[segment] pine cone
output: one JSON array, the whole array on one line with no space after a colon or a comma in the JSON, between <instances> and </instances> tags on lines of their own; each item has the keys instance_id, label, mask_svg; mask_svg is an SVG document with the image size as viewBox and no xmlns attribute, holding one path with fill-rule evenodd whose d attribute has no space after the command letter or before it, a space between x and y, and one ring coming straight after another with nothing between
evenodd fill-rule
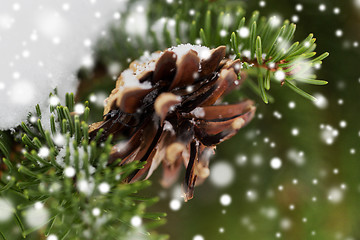
<instances>
[{"instance_id":1,"label":"pine cone","mask_svg":"<svg viewBox=\"0 0 360 240\"><path fill-rule=\"evenodd\" d=\"M102 138L105 139L109 134L126 136L128 140L120 142L113 147L111 154L111 161L121 158L121 165L137 160L147 162L144 168L135 172L127 178L129 182L135 181L141 178L148 178L159 165L163 164L163 176L162 185L167 186L171 185L178 177L182 162L186 167L186 174L183 186L185 202L193 197L195 182L206 178L209 174L209 159L217 144L233 136L236 132L253 118L255 112L255 108L252 101L246 100L237 104L227 105L219 105L220 98L242 82L237 78L240 71L240 61L224 58L226 53L226 46L221 46L210 51L209 48L187 44L171 48L163 52L157 52L130 64L130 68L124 71L118 79L115 88L107 99L104 114L104 121L90 125L90 136L94 137L100 128L104 129Z\"/></svg>"}]
</instances>

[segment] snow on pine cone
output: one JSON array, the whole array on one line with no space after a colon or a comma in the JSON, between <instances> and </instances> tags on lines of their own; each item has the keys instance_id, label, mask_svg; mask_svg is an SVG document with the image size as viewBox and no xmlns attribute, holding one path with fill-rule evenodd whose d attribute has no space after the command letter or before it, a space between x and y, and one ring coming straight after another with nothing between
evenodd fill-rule
<instances>
[{"instance_id":1,"label":"snow on pine cone","mask_svg":"<svg viewBox=\"0 0 360 240\"><path fill-rule=\"evenodd\" d=\"M142 162L146 161L145 167L134 172L127 180L131 182L144 178L148 178L159 165L163 165L163 174L162 185L169 186L178 178L182 163L187 167L183 187L185 202L193 197L195 182L204 180L209 174L209 158L213 153L216 145L232 136L253 118L255 111L254 103L249 99L236 104L226 105L220 105L221 97L241 83L238 77L241 61L225 58L226 50L225 45L211 50L205 47L186 44L168 49L163 52L156 52L131 63L129 68L122 73L116 82L116 86L106 100L104 112L104 121L90 125L90 135L93 139L100 128L104 129L102 136L103 141L110 134L117 136L121 135L127 137L127 141L122 141L113 147L110 161L121 158L121 165L137 160Z\"/></svg>"}]
</instances>

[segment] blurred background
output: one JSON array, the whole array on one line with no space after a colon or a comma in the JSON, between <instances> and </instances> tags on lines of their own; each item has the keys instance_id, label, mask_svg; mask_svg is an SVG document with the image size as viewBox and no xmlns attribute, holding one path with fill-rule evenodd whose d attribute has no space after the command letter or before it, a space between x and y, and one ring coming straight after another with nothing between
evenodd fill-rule
<instances>
[{"instance_id":1,"label":"blurred background","mask_svg":"<svg viewBox=\"0 0 360 240\"><path fill-rule=\"evenodd\" d=\"M242 1L248 13L258 9L261 15L268 16L277 15L281 18L297 23L297 29L294 40L301 40L310 33L314 33L318 44L316 51L320 53L328 51L330 55L317 72L318 78L330 82L325 86L302 86L309 92L315 95L319 101L315 104L281 87L271 89L276 102L266 105L258 98L252 97L258 101L257 117L245 128L230 140L220 145L210 164L211 175L209 179L195 190L195 198L187 203L181 203L181 208L174 212L171 207L178 206L172 201L175 190L164 191L154 182L153 191L157 191L163 197L160 204L156 206L157 210L168 209L168 224L159 230L170 234L171 239L289 239L293 240L316 239L338 239L351 240L360 239L360 156L360 126L359 121L360 102L358 98L360 94L359 53L358 42L360 38L360 2L351 0L342 1L292 0L268 0L264 1ZM227 205L227 196L231 196L231 203Z\"/></svg>"},{"instance_id":2,"label":"blurred background","mask_svg":"<svg viewBox=\"0 0 360 240\"><path fill-rule=\"evenodd\" d=\"M275 99L274 103L266 105L260 98L244 87L240 90L257 102L257 113L253 121L230 140L219 145L210 163L211 176L202 184L196 187L194 198L185 204L181 198L181 177L175 186L165 190L158 184L162 173L159 168L151 179L153 183L152 187L140 193L146 196L159 196L161 201L149 210L168 213L167 224L159 228L157 232L166 233L174 240L197 240L240 239L248 240L287 239L295 240L316 239L353 240L360 239L360 123L360 72L358 68L360 32L360 0L329 1L325 0L256 0L232 1L219 0L224 9L242 5L248 19L254 10L259 10L261 16L277 16L282 20L288 19L298 25L294 41L302 40L314 32L318 45L316 51L320 54L327 51L331 54L316 73L319 79L327 80L330 84L323 86L300 85L303 89L315 96L319 100L314 103L277 84L272 85L271 94ZM69 43L77 41L76 50L81 47L95 49L90 55L80 53L86 56L70 67L65 55L59 58L67 69L79 66L78 77L80 81L76 96L78 101L89 101L92 111L92 122L102 119L103 102L115 85L114 81L122 70L126 69L129 63L143 54L145 49L151 51L158 50L145 48L149 38L145 33L147 26L156 28L162 16L171 18L177 10L172 4L178 0L155 0L151 1L130 1L130 7L124 11L125 1L113 1L123 11L112 13L110 19L125 23L126 34L118 30L116 22L108 33L102 31L106 21L101 22L101 27L91 31L91 41L86 41L85 28L81 25L75 30L82 34L80 38L68 38ZM182 0L191 21L196 13L204 14L206 9L198 8L198 1ZM128 46L133 43L131 37L143 43L136 50ZM62 5L64 11L71 9L71 5ZM148 23L144 18L144 12L148 12ZM73 13L74 27L78 16ZM72 60L80 54L74 54L68 57ZM62 55L67 46L60 51ZM101 32L97 38L95 32Z\"/></svg>"},{"instance_id":3,"label":"blurred background","mask_svg":"<svg viewBox=\"0 0 360 240\"><path fill-rule=\"evenodd\" d=\"M169 234L171 239L215 240L220 239L290 239L294 240L315 239L338 239L351 240L360 239L360 156L360 128L359 119L360 103L358 99L360 94L359 53L358 41L360 40L360 1L274 0L252 1L228 1L229 6L235 2L241 4L249 16L253 10L259 10L261 15L269 17L275 15L283 20L288 19L298 24L294 40L302 40L310 33L314 33L318 45L316 50L319 54L327 50L330 54L317 72L318 78L330 82L325 86L301 86L317 97L318 102L313 103L274 83L271 92L275 99L274 104L265 105L258 96L250 96L257 101L257 114L255 119L230 140L218 146L210 165L211 175L207 181L196 188L194 199L184 204L180 197L180 183L172 189L164 190L158 183L161 170L152 178L153 186L147 193L149 196L157 194L161 197L160 203L155 206L154 210L168 212L168 223L158 230Z\"/></svg>"}]
</instances>

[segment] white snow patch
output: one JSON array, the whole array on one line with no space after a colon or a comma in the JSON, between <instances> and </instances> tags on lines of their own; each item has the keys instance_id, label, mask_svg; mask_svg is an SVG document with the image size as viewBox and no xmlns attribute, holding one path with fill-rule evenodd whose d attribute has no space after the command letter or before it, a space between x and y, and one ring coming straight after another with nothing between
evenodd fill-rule
<instances>
[{"instance_id":1,"label":"white snow patch","mask_svg":"<svg viewBox=\"0 0 360 240\"><path fill-rule=\"evenodd\" d=\"M60 149L58 155L57 155L55 160L61 167L65 168L64 173L64 174L69 177L73 177L71 173L69 176L66 174L66 169L74 169L72 170L68 170L72 173L72 171L74 176L75 174L75 170L74 168L75 166L74 151L75 153L74 147L74 143L72 143L76 140L72 137L69 144L70 148L70 157L69 166L65 166L65 160L64 160L66 153L66 147L65 146ZM79 168L82 169L84 168L84 162L83 160L85 155L85 151L84 148L80 148L76 150L78 150L79 158ZM55 139L56 138L61 138L63 139L59 139L59 144L65 145L63 144L67 141L60 135L56 135ZM92 175L95 171L94 167L89 164L88 169L88 170ZM91 154L90 146L87 147L86 152L87 156L90 156Z\"/></svg>"},{"instance_id":2,"label":"white snow patch","mask_svg":"<svg viewBox=\"0 0 360 240\"><path fill-rule=\"evenodd\" d=\"M85 106L83 104L79 103L75 105L74 108L75 113L79 115L83 114L85 111Z\"/></svg>"},{"instance_id":3,"label":"white snow patch","mask_svg":"<svg viewBox=\"0 0 360 240\"><path fill-rule=\"evenodd\" d=\"M220 198L220 201L221 205L225 206L229 206L231 204L232 200L231 196L227 194L223 194Z\"/></svg>"},{"instance_id":4,"label":"white snow patch","mask_svg":"<svg viewBox=\"0 0 360 240\"><path fill-rule=\"evenodd\" d=\"M96 217L100 215L101 212L99 208L95 208L93 209L92 210L92 215Z\"/></svg>"},{"instance_id":5,"label":"white snow patch","mask_svg":"<svg viewBox=\"0 0 360 240\"><path fill-rule=\"evenodd\" d=\"M88 60L84 63L91 63L93 51L88 45L84 47L84 41L94 43L101 32L107 29L107 24L114 20L114 14L125 10L127 0L111 0L102 2L82 1L52 0L54 1L40 0L31 1L25 0L19 0L15 2L11 1L2 1L0 11L0 37L1 41L0 48L1 55L0 62L1 76L0 99L0 129L4 130L17 126L23 121L25 122L29 112L33 112L35 104L40 104L41 109L48 108L48 97L50 92L57 87L59 95L63 100L66 92L75 92L77 83L76 73L82 64L83 59ZM50 115L43 115L44 120Z\"/></svg>"},{"instance_id":6,"label":"white snow patch","mask_svg":"<svg viewBox=\"0 0 360 240\"><path fill-rule=\"evenodd\" d=\"M95 186L94 181L93 179L88 179L80 178L77 182L77 187L79 191L88 196L90 196L93 192Z\"/></svg>"},{"instance_id":7,"label":"white snow patch","mask_svg":"<svg viewBox=\"0 0 360 240\"><path fill-rule=\"evenodd\" d=\"M315 93L314 96L317 100L314 102L315 106L316 106L320 109L326 109L328 106L328 101L327 99L323 94L319 93Z\"/></svg>"},{"instance_id":8,"label":"white snow patch","mask_svg":"<svg viewBox=\"0 0 360 240\"><path fill-rule=\"evenodd\" d=\"M241 27L238 31L239 34L241 38L246 38L248 37L250 32L248 28L246 27Z\"/></svg>"},{"instance_id":9,"label":"white snow patch","mask_svg":"<svg viewBox=\"0 0 360 240\"><path fill-rule=\"evenodd\" d=\"M13 215L14 209L13 205L9 200L4 198L0 198L0 213L1 211L0 218L0 222L4 222L9 220Z\"/></svg>"},{"instance_id":10,"label":"white snow patch","mask_svg":"<svg viewBox=\"0 0 360 240\"><path fill-rule=\"evenodd\" d=\"M142 221L141 217L137 216L135 216L131 218L131 225L135 227L140 227L142 223Z\"/></svg>"},{"instance_id":11,"label":"white snow patch","mask_svg":"<svg viewBox=\"0 0 360 240\"><path fill-rule=\"evenodd\" d=\"M280 25L281 21L281 18L279 16L275 15L271 17L270 20L270 24L272 27L276 27Z\"/></svg>"},{"instance_id":12,"label":"white snow patch","mask_svg":"<svg viewBox=\"0 0 360 240\"><path fill-rule=\"evenodd\" d=\"M210 179L211 183L217 187L226 187L230 185L233 181L235 176L235 173L233 167L228 163L224 161L220 162L217 162L211 166L211 170Z\"/></svg>"},{"instance_id":13,"label":"white snow patch","mask_svg":"<svg viewBox=\"0 0 360 240\"><path fill-rule=\"evenodd\" d=\"M191 50L197 52L200 59L200 60L208 58L210 55L210 49L207 47L199 45L185 44L179 44L181 45L174 46L168 49L169 50L175 52L175 55L176 53L178 59L180 59Z\"/></svg>"},{"instance_id":14,"label":"white snow patch","mask_svg":"<svg viewBox=\"0 0 360 240\"><path fill-rule=\"evenodd\" d=\"M326 5L324 4L320 4L319 7L319 11L323 11L322 12L326 10Z\"/></svg>"},{"instance_id":15,"label":"white snow patch","mask_svg":"<svg viewBox=\"0 0 360 240\"><path fill-rule=\"evenodd\" d=\"M54 143L58 146L61 147L65 145L66 141L65 137L62 134L58 133L53 137L53 139Z\"/></svg>"},{"instance_id":16,"label":"white snow patch","mask_svg":"<svg viewBox=\"0 0 360 240\"><path fill-rule=\"evenodd\" d=\"M247 162L247 156L242 154L241 154L237 156L236 157L236 164L239 166L244 166Z\"/></svg>"},{"instance_id":17,"label":"white snow patch","mask_svg":"<svg viewBox=\"0 0 360 240\"><path fill-rule=\"evenodd\" d=\"M276 169L277 169L281 168L282 164L282 162L280 158L276 157L275 157L271 159L270 164L271 168Z\"/></svg>"},{"instance_id":18,"label":"white snow patch","mask_svg":"<svg viewBox=\"0 0 360 240\"><path fill-rule=\"evenodd\" d=\"M137 60L138 62L144 64L142 63L146 63L157 59L162 55L162 52L155 52L150 54L147 50L146 52L144 52L143 56L141 56L139 60Z\"/></svg>"},{"instance_id":19,"label":"white snow patch","mask_svg":"<svg viewBox=\"0 0 360 240\"><path fill-rule=\"evenodd\" d=\"M195 108L192 112L191 110L191 114L192 114L197 118L201 118L205 117L205 112L203 108L202 107L199 107Z\"/></svg>"},{"instance_id":20,"label":"white snow patch","mask_svg":"<svg viewBox=\"0 0 360 240\"><path fill-rule=\"evenodd\" d=\"M152 87L151 83L149 82L140 83L139 79L136 77L136 73L134 73L131 69L127 69L121 74L123 82L124 83L123 86L120 86L120 90L121 89L128 87L138 87L144 89L148 89ZM143 71L142 69L141 73Z\"/></svg>"},{"instance_id":21,"label":"white snow patch","mask_svg":"<svg viewBox=\"0 0 360 240\"><path fill-rule=\"evenodd\" d=\"M69 178L71 178L75 176L76 172L74 168L72 167L66 167L64 170L64 175Z\"/></svg>"},{"instance_id":22,"label":"white snow patch","mask_svg":"<svg viewBox=\"0 0 360 240\"><path fill-rule=\"evenodd\" d=\"M145 36L147 32L148 24L146 14L144 14L144 7L141 5L146 4L146 1L141 1L130 10L130 13L126 20L125 26L126 32L130 34L131 35L145 37Z\"/></svg>"},{"instance_id":23,"label":"white snow patch","mask_svg":"<svg viewBox=\"0 0 360 240\"><path fill-rule=\"evenodd\" d=\"M276 80L280 81L284 80L286 76L285 72L284 72L281 70L277 70L274 74L274 76Z\"/></svg>"},{"instance_id":24,"label":"white snow patch","mask_svg":"<svg viewBox=\"0 0 360 240\"><path fill-rule=\"evenodd\" d=\"M49 99L49 104L52 106L56 106L60 103L60 99L56 96L51 96Z\"/></svg>"},{"instance_id":25,"label":"white snow patch","mask_svg":"<svg viewBox=\"0 0 360 240\"><path fill-rule=\"evenodd\" d=\"M50 234L47 238L47 240L58 240L58 237L56 235L52 234Z\"/></svg>"},{"instance_id":26,"label":"white snow patch","mask_svg":"<svg viewBox=\"0 0 360 240\"><path fill-rule=\"evenodd\" d=\"M24 216L25 214L25 220L28 226L32 228L39 227L47 223L48 220L50 215L48 211L43 205L35 204L34 206L26 210Z\"/></svg>"},{"instance_id":27,"label":"white snow patch","mask_svg":"<svg viewBox=\"0 0 360 240\"><path fill-rule=\"evenodd\" d=\"M344 194L342 190L336 187L331 188L328 192L328 200L331 202L335 204L342 202L343 198L344 198Z\"/></svg>"},{"instance_id":28,"label":"white snow patch","mask_svg":"<svg viewBox=\"0 0 360 240\"><path fill-rule=\"evenodd\" d=\"M295 7L296 11L300 11L299 12L303 10L303 6L301 4L297 4Z\"/></svg>"},{"instance_id":29,"label":"white snow patch","mask_svg":"<svg viewBox=\"0 0 360 240\"><path fill-rule=\"evenodd\" d=\"M98 186L98 190L103 194L105 194L109 192L110 190L110 185L108 183L104 182L102 183Z\"/></svg>"},{"instance_id":30,"label":"white snow patch","mask_svg":"<svg viewBox=\"0 0 360 240\"><path fill-rule=\"evenodd\" d=\"M301 166L305 164L306 160L303 152L295 149L289 149L287 152L287 158L296 165L299 166Z\"/></svg>"},{"instance_id":31,"label":"white snow patch","mask_svg":"<svg viewBox=\"0 0 360 240\"><path fill-rule=\"evenodd\" d=\"M258 198L258 192L256 190L251 189L250 191L249 189L246 193L246 197L248 201L253 202L257 200Z\"/></svg>"},{"instance_id":32,"label":"white snow patch","mask_svg":"<svg viewBox=\"0 0 360 240\"><path fill-rule=\"evenodd\" d=\"M353 4L354 2L355 7L360 8L360 0L353 0Z\"/></svg>"},{"instance_id":33,"label":"white snow patch","mask_svg":"<svg viewBox=\"0 0 360 240\"><path fill-rule=\"evenodd\" d=\"M137 70L128 69L122 72L121 77L122 75L123 85L119 89L121 90L127 87L138 87L144 89L148 89L152 87L152 85L150 82L146 82L140 83L138 77L142 73L146 71L151 71L155 70L157 60L164 52L157 52L150 54L146 51L143 56L138 60L134 66ZM197 52L200 59L207 59L210 55L210 49L204 46L198 45L184 44L179 45L171 47L166 50L173 51L176 55L179 60L187 53L191 50L193 50Z\"/></svg>"},{"instance_id":34,"label":"white snow patch","mask_svg":"<svg viewBox=\"0 0 360 240\"><path fill-rule=\"evenodd\" d=\"M292 221L288 218L283 218L280 222L280 226L282 230L289 230L292 226Z\"/></svg>"},{"instance_id":35,"label":"white snow patch","mask_svg":"<svg viewBox=\"0 0 360 240\"><path fill-rule=\"evenodd\" d=\"M169 204L169 205L171 209L171 210L176 211L178 211L181 207L181 201L177 199L172 199Z\"/></svg>"},{"instance_id":36,"label":"white snow patch","mask_svg":"<svg viewBox=\"0 0 360 240\"><path fill-rule=\"evenodd\" d=\"M332 145L339 134L339 131L335 128L330 125L326 125L322 124L320 126L320 137L322 141L328 145Z\"/></svg>"},{"instance_id":37,"label":"white snow patch","mask_svg":"<svg viewBox=\"0 0 360 240\"><path fill-rule=\"evenodd\" d=\"M42 158L46 158L48 157L50 153L50 149L44 146L45 147L42 147L39 149L38 156Z\"/></svg>"},{"instance_id":38,"label":"white snow patch","mask_svg":"<svg viewBox=\"0 0 360 240\"><path fill-rule=\"evenodd\" d=\"M171 134L175 135L175 131L172 124L168 121L165 120L164 123L164 128L163 126L164 131L168 131L172 133Z\"/></svg>"},{"instance_id":39,"label":"white snow patch","mask_svg":"<svg viewBox=\"0 0 360 240\"><path fill-rule=\"evenodd\" d=\"M205 240L203 236L201 235L195 235L192 240Z\"/></svg>"}]
</instances>

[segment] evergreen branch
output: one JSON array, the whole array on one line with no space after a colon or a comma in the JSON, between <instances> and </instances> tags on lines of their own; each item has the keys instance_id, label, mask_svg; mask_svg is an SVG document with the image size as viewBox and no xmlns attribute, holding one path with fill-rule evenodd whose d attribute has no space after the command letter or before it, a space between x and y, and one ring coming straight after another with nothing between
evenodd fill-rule
<instances>
[{"instance_id":1,"label":"evergreen branch","mask_svg":"<svg viewBox=\"0 0 360 240\"><path fill-rule=\"evenodd\" d=\"M53 114L50 118L50 125L51 131L45 129L40 118L34 125L22 123L21 126L23 130L22 145L28 149L22 153L24 160L15 168L11 162L6 158L2 160L8 168L6 181L2 181L3 185L0 190L3 195L11 190L16 192L28 200L18 205L14 215L23 237L38 231L47 225L45 235L54 234L60 238L77 238L87 232L91 233L92 239L107 239L111 236L124 238L131 233L135 234L151 228L146 227L149 221L156 221L163 224L162 218L167 215L163 213L147 213L145 209L159 199L155 198L148 199L135 195L140 190L149 186L149 181L130 183L123 183L122 180L136 169L141 169L145 163L133 162L125 166L109 165L109 155L112 147L110 136L104 144L97 145L95 141L89 142L88 125L84 120L88 118L89 108L87 107L87 116L71 112L74 108L74 99L72 94L66 94L66 106L49 107ZM22 215L29 214L29 209L36 209L37 202L43 204L44 211L50 213L50 218L44 222L25 228ZM140 228L131 225L132 216L139 216L144 222ZM0 141L1 150L7 158L8 152L4 144ZM164 235L154 235L150 239L162 239ZM56 127L62 128L63 136L56 132ZM107 231L108 225L114 226L111 233ZM37 114L41 117L41 109L36 107ZM59 141L59 135L63 142Z\"/></svg>"}]
</instances>

